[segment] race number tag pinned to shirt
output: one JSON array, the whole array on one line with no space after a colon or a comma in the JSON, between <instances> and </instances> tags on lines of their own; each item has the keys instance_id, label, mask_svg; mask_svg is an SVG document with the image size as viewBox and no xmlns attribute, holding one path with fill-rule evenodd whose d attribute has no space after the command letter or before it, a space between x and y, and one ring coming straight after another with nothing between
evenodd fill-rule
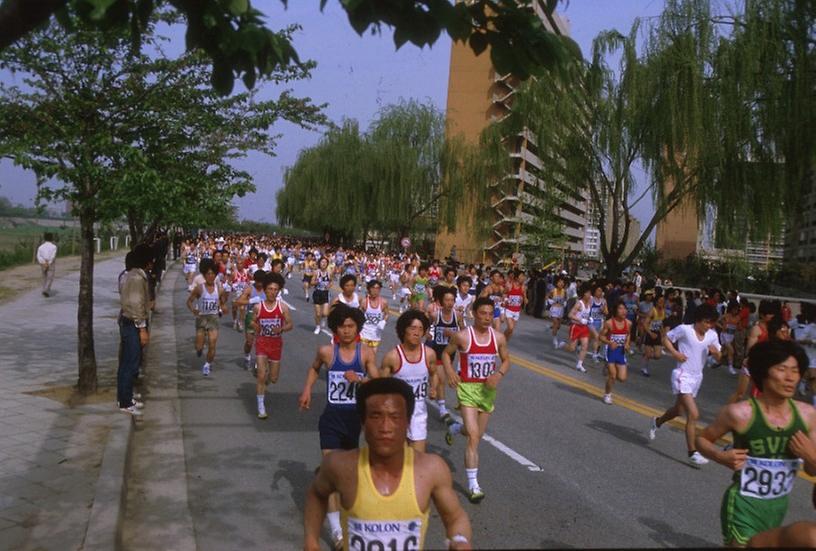
<instances>
[{"instance_id":1,"label":"race number tag pinned to shirt","mask_svg":"<svg viewBox=\"0 0 816 551\"><path fill-rule=\"evenodd\" d=\"M328 399L329 403L339 405L351 405L356 404L356 395L357 383L349 382L345 377L344 372L338 371L328 371Z\"/></svg>"},{"instance_id":2,"label":"race number tag pinned to shirt","mask_svg":"<svg viewBox=\"0 0 816 551\"><path fill-rule=\"evenodd\" d=\"M280 337L281 322L281 318L265 318L259 320L261 331L260 336L265 337ZM279 332L273 332L276 328Z\"/></svg>"},{"instance_id":3,"label":"race number tag pinned to shirt","mask_svg":"<svg viewBox=\"0 0 816 551\"><path fill-rule=\"evenodd\" d=\"M476 354L472 353L468 355L468 362L467 366L469 379L485 379L490 376L494 372L496 364L496 354Z\"/></svg>"},{"instance_id":4,"label":"race number tag pinned to shirt","mask_svg":"<svg viewBox=\"0 0 816 551\"><path fill-rule=\"evenodd\" d=\"M204 299L202 302L202 313L206 315L213 314L217 313L218 309L218 301L216 300Z\"/></svg>"},{"instance_id":5,"label":"race number tag pinned to shirt","mask_svg":"<svg viewBox=\"0 0 816 551\"><path fill-rule=\"evenodd\" d=\"M362 520L352 517L348 518L348 550L353 551L415 551L419 549L419 543L421 535L422 522L420 518L404 521L372 520Z\"/></svg>"},{"instance_id":6,"label":"race number tag pinned to shirt","mask_svg":"<svg viewBox=\"0 0 816 551\"><path fill-rule=\"evenodd\" d=\"M742 496L760 499L775 499L787 495L791 492L801 461L797 459L773 459L755 458L749 456L740 476L740 492Z\"/></svg>"}]
</instances>

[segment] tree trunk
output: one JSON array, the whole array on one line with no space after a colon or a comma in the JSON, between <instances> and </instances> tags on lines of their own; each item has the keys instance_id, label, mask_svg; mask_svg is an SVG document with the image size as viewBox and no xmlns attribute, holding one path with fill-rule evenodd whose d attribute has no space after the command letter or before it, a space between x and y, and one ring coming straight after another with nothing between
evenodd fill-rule
<instances>
[{"instance_id":1,"label":"tree trunk","mask_svg":"<svg viewBox=\"0 0 816 551\"><path fill-rule=\"evenodd\" d=\"M81 259L77 316L78 346L78 389L80 393L85 395L95 392L97 388L97 368L95 354L93 326L93 282L94 260L94 210L90 208L85 208L80 211L81 245Z\"/></svg>"},{"instance_id":2,"label":"tree trunk","mask_svg":"<svg viewBox=\"0 0 816 551\"><path fill-rule=\"evenodd\" d=\"M609 253L604 255L604 260L606 275L608 279L615 279L619 278L624 267L620 261L620 254L615 254L610 251Z\"/></svg>"}]
</instances>

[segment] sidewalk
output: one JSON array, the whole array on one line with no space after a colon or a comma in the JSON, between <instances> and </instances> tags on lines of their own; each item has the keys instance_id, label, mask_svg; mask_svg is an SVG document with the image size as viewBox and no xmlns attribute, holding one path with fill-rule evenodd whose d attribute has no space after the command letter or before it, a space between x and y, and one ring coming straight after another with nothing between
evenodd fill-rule
<instances>
[{"instance_id":1,"label":"sidewalk","mask_svg":"<svg viewBox=\"0 0 816 551\"><path fill-rule=\"evenodd\" d=\"M108 441L118 443L119 456L129 436L131 420L116 409L114 405L118 342L116 277L123 267L123 257L95 263L94 328L100 392L88 405L73 405L72 388L77 379L76 356L76 316L79 273L58 273L51 298L42 297L38 289L23 293L14 300L0 305L0 339L5 345L0 362L0 549L76 549L93 547L91 539L101 542L114 535L88 533L89 518L106 513L93 507L95 495L102 489L112 496L108 482L116 477L99 475L106 469L111 453Z\"/></svg>"}]
</instances>

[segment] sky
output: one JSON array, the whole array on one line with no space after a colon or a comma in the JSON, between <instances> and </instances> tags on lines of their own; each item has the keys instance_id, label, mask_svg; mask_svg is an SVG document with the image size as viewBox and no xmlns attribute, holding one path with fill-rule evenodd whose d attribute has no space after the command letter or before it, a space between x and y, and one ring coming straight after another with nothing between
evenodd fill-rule
<instances>
[{"instance_id":1,"label":"sky","mask_svg":"<svg viewBox=\"0 0 816 551\"><path fill-rule=\"evenodd\" d=\"M284 10L280 0L254 0L252 5L267 15L269 28L276 29L296 22L303 27L294 37L294 45L302 59L311 59L318 62L311 79L286 85L299 97L311 97L315 104L328 103L325 113L336 123L346 118L356 119L365 129L383 106L410 98L431 102L441 110L445 109L451 42L444 33L432 47L421 49L408 43L396 51L390 30L385 28L382 36L367 34L361 37L353 30L337 0L330 0L321 14L318 0L290 0L288 9ZM300 150L315 144L320 138L320 132L306 131L288 123L278 123L273 131L282 135L278 142L276 158L253 154L235 164L253 175L258 191L234 201L240 218L273 222L275 218L275 195L282 185L285 167L293 165ZM636 17L659 15L664 0L562 0L558 10L569 20L571 37L580 45L585 57L589 55L592 39L601 31L613 28L627 32ZM0 195L27 206L33 205L36 193L36 181L33 174L16 167L7 159L0 162ZM171 34L174 42L168 53L180 53L183 49L183 30L179 29ZM276 97L284 89L267 85L258 91L261 98L268 99ZM643 224L653 208L644 201L633 211ZM0 71L0 77L5 83L12 80L6 71Z\"/></svg>"}]
</instances>

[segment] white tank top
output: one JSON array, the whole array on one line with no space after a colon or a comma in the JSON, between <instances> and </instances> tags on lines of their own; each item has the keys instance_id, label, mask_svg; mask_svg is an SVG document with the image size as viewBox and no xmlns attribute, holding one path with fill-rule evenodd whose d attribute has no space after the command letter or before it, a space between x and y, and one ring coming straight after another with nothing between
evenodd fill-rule
<instances>
[{"instance_id":1,"label":"white tank top","mask_svg":"<svg viewBox=\"0 0 816 551\"><path fill-rule=\"evenodd\" d=\"M201 315L209 315L207 316L217 315L219 310L219 304L218 283L214 284L214 290L211 294L207 289L206 282L201 285L201 294L198 303L198 310Z\"/></svg>"},{"instance_id":2,"label":"white tank top","mask_svg":"<svg viewBox=\"0 0 816 551\"><path fill-rule=\"evenodd\" d=\"M349 301L347 301L342 293L338 296L339 301L342 303L355 308L359 308L360 303L359 298L356 292L353 292L353 298Z\"/></svg>"},{"instance_id":3,"label":"white tank top","mask_svg":"<svg viewBox=\"0 0 816 551\"><path fill-rule=\"evenodd\" d=\"M424 399L428 396L429 381L429 372L426 360L425 346L421 345L421 353L419 361L414 363L408 361L403 350L401 345L397 345L397 350L400 361L400 366L393 376L410 384L413 389L415 398L415 403L414 416L427 414L427 407Z\"/></svg>"},{"instance_id":4,"label":"white tank top","mask_svg":"<svg viewBox=\"0 0 816 551\"><path fill-rule=\"evenodd\" d=\"M361 331L360 336L363 339L375 341L381 340L381 331L377 325L384 319L383 308L383 300L381 296L379 299L379 305L375 308L371 306L367 296L366 298L366 306L364 310L365 322Z\"/></svg>"}]
</instances>

